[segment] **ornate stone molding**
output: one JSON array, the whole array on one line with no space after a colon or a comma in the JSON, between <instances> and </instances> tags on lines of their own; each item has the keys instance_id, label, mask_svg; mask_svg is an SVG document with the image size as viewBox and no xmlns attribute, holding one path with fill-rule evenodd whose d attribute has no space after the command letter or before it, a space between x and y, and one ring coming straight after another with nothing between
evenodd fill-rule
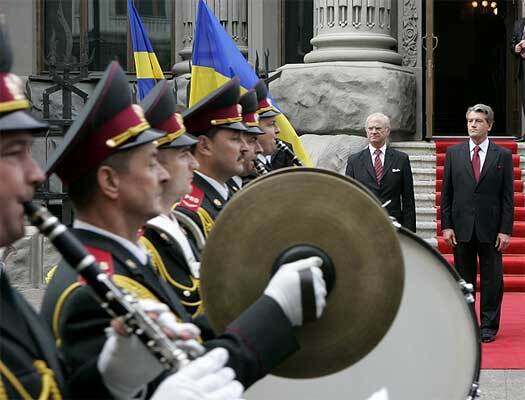
<instances>
[{"instance_id":1,"label":"ornate stone molding","mask_svg":"<svg viewBox=\"0 0 525 400\"><path fill-rule=\"evenodd\" d=\"M415 0L403 0L402 32L402 46L401 50L402 60L402 65L405 66L415 67L417 64L418 40L419 36L417 22L419 17Z\"/></svg>"}]
</instances>

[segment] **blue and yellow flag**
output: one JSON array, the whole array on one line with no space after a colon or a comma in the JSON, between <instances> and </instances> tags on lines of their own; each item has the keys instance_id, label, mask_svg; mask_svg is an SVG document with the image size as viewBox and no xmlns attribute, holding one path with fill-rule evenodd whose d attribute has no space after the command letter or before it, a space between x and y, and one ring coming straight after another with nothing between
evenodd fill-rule
<instances>
[{"instance_id":1,"label":"blue and yellow flag","mask_svg":"<svg viewBox=\"0 0 525 400\"><path fill-rule=\"evenodd\" d=\"M163 73L153 49L146 30L136 9L133 4L133 0L128 0L128 14L135 65L138 87L139 100L143 99L155 85L157 79L164 79Z\"/></svg>"},{"instance_id":2,"label":"blue and yellow flag","mask_svg":"<svg viewBox=\"0 0 525 400\"><path fill-rule=\"evenodd\" d=\"M192 60L192 73L189 105L191 106L235 76L239 77L241 86L243 91L253 88L259 78L250 66L233 41L203 0L199 0ZM313 166L296 132L283 113L276 117L276 122L280 130L279 138L291 144L295 153L305 166ZM276 107L275 102L271 103Z\"/></svg>"}]
</instances>

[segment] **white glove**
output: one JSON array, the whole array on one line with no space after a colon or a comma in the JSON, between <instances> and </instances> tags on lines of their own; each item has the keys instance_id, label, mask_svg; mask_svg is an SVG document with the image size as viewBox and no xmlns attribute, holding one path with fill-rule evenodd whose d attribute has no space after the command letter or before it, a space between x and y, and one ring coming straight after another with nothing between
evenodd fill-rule
<instances>
[{"instance_id":1,"label":"white glove","mask_svg":"<svg viewBox=\"0 0 525 400\"><path fill-rule=\"evenodd\" d=\"M228 354L226 350L222 348L216 348L200 358L193 361L185 367L176 373L166 378L155 392L151 400L165 400L169 399L186 400L236 400L241 399L244 390L242 385L238 381L234 380L235 374L231 368L224 367L228 359Z\"/></svg>"},{"instance_id":2,"label":"white glove","mask_svg":"<svg viewBox=\"0 0 525 400\"><path fill-rule=\"evenodd\" d=\"M376 392L370 397L369 396L368 400L388 400L389 398L388 392L386 388L382 388L382 389Z\"/></svg>"},{"instance_id":3,"label":"white glove","mask_svg":"<svg viewBox=\"0 0 525 400\"><path fill-rule=\"evenodd\" d=\"M313 276L313 282L316 306L316 315L318 319L321 316L326 305L326 297L327 293L326 286L321 269L319 268L322 264L322 258L315 256L282 265L272 278L264 292L264 294L274 299L281 307L293 326L301 326L303 323L302 299L301 292L299 271L310 268Z\"/></svg>"},{"instance_id":4,"label":"white glove","mask_svg":"<svg viewBox=\"0 0 525 400\"><path fill-rule=\"evenodd\" d=\"M122 399L132 397L143 389L150 382L163 372L164 368L139 339L135 335L125 336L116 333L114 329L110 327L106 329L107 339L97 361L97 366L105 385L115 398ZM200 333L199 328L189 323L177 323L174 315L165 304L149 300L140 300L139 304L145 312L159 314L155 319L159 325L166 328L172 332L173 336L184 335L192 339L175 342L186 350L195 354L202 354L203 348L195 339ZM134 368L129 368L130 364Z\"/></svg>"}]
</instances>

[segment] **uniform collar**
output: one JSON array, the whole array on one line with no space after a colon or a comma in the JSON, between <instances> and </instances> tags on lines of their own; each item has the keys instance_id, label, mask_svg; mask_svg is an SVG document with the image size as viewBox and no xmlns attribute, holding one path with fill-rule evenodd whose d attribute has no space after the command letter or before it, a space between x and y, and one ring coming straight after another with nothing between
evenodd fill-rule
<instances>
[{"instance_id":1,"label":"uniform collar","mask_svg":"<svg viewBox=\"0 0 525 400\"><path fill-rule=\"evenodd\" d=\"M193 171L196 173L200 176L212 186L221 196L225 201L228 200L229 196L229 192L228 187L226 184L221 183L214 179L206 175L199 171Z\"/></svg>"},{"instance_id":2,"label":"uniform collar","mask_svg":"<svg viewBox=\"0 0 525 400\"><path fill-rule=\"evenodd\" d=\"M76 219L73 224L74 228L93 232L98 234L109 238L119 243L131 253L142 265L146 265L148 261L148 256L137 244L130 241L124 238L106 230L100 228L81 220Z\"/></svg>"}]
</instances>

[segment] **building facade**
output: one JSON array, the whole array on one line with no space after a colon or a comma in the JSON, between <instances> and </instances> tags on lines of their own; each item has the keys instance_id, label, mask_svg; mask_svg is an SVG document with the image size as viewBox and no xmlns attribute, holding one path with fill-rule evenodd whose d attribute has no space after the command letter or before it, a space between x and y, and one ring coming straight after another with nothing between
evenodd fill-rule
<instances>
[{"instance_id":1,"label":"building facade","mask_svg":"<svg viewBox=\"0 0 525 400\"><path fill-rule=\"evenodd\" d=\"M282 76L271 83L272 94L300 133L321 134L363 134L363 120L369 112L380 111L392 116L394 140L417 140L441 134L454 135L464 132L464 111L468 105L481 102L493 105L496 112L495 134L512 135L521 130L521 113L515 78L516 67L510 45L513 21L522 15L523 0L478 1L420 0L206 0L218 19L253 65L258 65L260 71L282 69ZM44 109L42 97L45 88L53 85L52 74L60 71L63 64L73 66L70 75L81 74L76 85L87 93L109 61L118 59L133 81L134 69L127 15L127 0L1 0L0 11L5 15L16 49L15 72L28 77L32 98L37 112ZM184 90L191 57L197 0L133 0L148 32L159 61L167 76L175 75L181 101L185 99ZM49 95L49 119L61 119L62 94L58 91ZM83 103L82 97L72 94L72 112L66 119L72 119Z\"/></svg>"}]
</instances>

